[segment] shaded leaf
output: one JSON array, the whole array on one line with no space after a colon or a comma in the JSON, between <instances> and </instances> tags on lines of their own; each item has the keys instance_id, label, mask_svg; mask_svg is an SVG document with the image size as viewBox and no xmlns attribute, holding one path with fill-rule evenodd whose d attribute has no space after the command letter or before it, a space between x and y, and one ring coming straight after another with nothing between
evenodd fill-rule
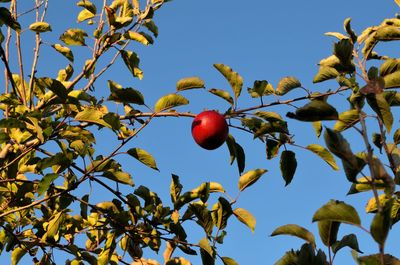
<instances>
[{"instance_id":1,"label":"shaded leaf","mask_svg":"<svg viewBox=\"0 0 400 265\"><path fill-rule=\"evenodd\" d=\"M114 81L108 80L108 84L111 93L107 100L112 100L116 102L129 103L141 105L145 104L144 103L144 98L141 92L135 89L128 87L129 88L124 88L115 82Z\"/></svg>"},{"instance_id":2,"label":"shaded leaf","mask_svg":"<svg viewBox=\"0 0 400 265\"><path fill-rule=\"evenodd\" d=\"M318 230L321 240L325 246L332 246L337 240L337 236L340 225L340 222L330 221L319 221L318 224Z\"/></svg>"},{"instance_id":3,"label":"shaded leaf","mask_svg":"<svg viewBox=\"0 0 400 265\"><path fill-rule=\"evenodd\" d=\"M173 108L178 106L185 105L189 104L189 102L186 98L181 95L175 94L170 94L160 98L156 103L154 107L154 111L157 112L159 112Z\"/></svg>"},{"instance_id":4,"label":"shaded leaf","mask_svg":"<svg viewBox=\"0 0 400 265\"><path fill-rule=\"evenodd\" d=\"M375 112L382 120L385 127L388 132L389 133L390 133L393 123L393 116L390 107L383 94L368 94L367 97L367 101L370 106Z\"/></svg>"},{"instance_id":5,"label":"shaded leaf","mask_svg":"<svg viewBox=\"0 0 400 265\"><path fill-rule=\"evenodd\" d=\"M323 206L319 209L317 211L314 215L312 220L313 222L318 221L333 221L355 225L360 225L361 221L359 216L355 208L343 202L331 200L331 201Z\"/></svg>"},{"instance_id":6,"label":"shaded leaf","mask_svg":"<svg viewBox=\"0 0 400 265\"><path fill-rule=\"evenodd\" d=\"M356 235L354 234L350 234L345 236L341 239L342 240L336 242L332 245L332 249L333 253L336 253L341 249L347 246L356 251L360 253L364 253L359 249L359 247Z\"/></svg>"},{"instance_id":7,"label":"shaded leaf","mask_svg":"<svg viewBox=\"0 0 400 265\"><path fill-rule=\"evenodd\" d=\"M382 206L382 211L376 213L372 221L370 229L371 233L372 236L377 243L383 246L385 242L389 233L389 230L391 226L392 222L391 216L392 204L393 200L389 200L383 205Z\"/></svg>"},{"instance_id":8,"label":"shaded leaf","mask_svg":"<svg viewBox=\"0 0 400 265\"><path fill-rule=\"evenodd\" d=\"M285 150L281 153L280 162L280 168L282 175L282 176L285 181L285 186L289 185L291 182L294 176L297 166L297 161L295 157L295 153L293 151Z\"/></svg>"},{"instance_id":9,"label":"shaded leaf","mask_svg":"<svg viewBox=\"0 0 400 265\"><path fill-rule=\"evenodd\" d=\"M271 236L284 235L288 235L297 237L302 239L310 243L311 244L315 247L315 238L313 234L311 232L304 228L298 225L294 224L286 224L288 225L284 225L277 228L272 232Z\"/></svg>"},{"instance_id":10,"label":"shaded leaf","mask_svg":"<svg viewBox=\"0 0 400 265\"><path fill-rule=\"evenodd\" d=\"M269 160L277 156L279 151L280 144L279 142L274 140L268 139L266 143L266 147L267 159Z\"/></svg>"},{"instance_id":11,"label":"shaded leaf","mask_svg":"<svg viewBox=\"0 0 400 265\"><path fill-rule=\"evenodd\" d=\"M338 118L338 114L335 108L329 104L324 101L320 100L313 100L304 106L297 109L295 113L289 112L288 112L286 116L290 118L293 118L302 121L312 121L310 122L325 120L337 120Z\"/></svg>"}]
</instances>

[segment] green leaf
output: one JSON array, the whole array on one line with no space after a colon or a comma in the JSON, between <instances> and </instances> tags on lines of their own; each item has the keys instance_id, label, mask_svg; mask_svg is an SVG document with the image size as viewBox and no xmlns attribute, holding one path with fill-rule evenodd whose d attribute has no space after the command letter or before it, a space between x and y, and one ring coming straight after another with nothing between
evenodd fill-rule
<instances>
[{"instance_id":1,"label":"green leaf","mask_svg":"<svg viewBox=\"0 0 400 265\"><path fill-rule=\"evenodd\" d=\"M214 265L215 263L215 250L211 247L207 238L204 238L199 241L200 251L202 262L203 265Z\"/></svg>"},{"instance_id":2,"label":"green leaf","mask_svg":"<svg viewBox=\"0 0 400 265\"><path fill-rule=\"evenodd\" d=\"M123 60L128 69L132 74L133 76L138 78L141 80L143 77L143 72L139 67L140 60L137 54L131 51L129 51L121 50L120 53Z\"/></svg>"},{"instance_id":3,"label":"green leaf","mask_svg":"<svg viewBox=\"0 0 400 265\"><path fill-rule=\"evenodd\" d=\"M265 80L256 80L254 83L253 88L248 88L248 93L249 93L251 97L256 98L261 97L267 95L274 94L274 89L270 83L269 85L269 82Z\"/></svg>"},{"instance_id":4,"label":"green leaf","mask_svg":"<svg viewBox=\"0 0 400 265\"><path fill-rule=\"evenodd\" d=\"M124 34L124 37L127 39L136 41L144 45L148 46L150 43L150 41L142 34L138 32L133 31L129 31Z\"/></svg>"},{"instance_id":5,"label":"green leaf","mask_svg":"<svg viewBox=\"0 0 400 265\"><path fill-rule=\"evenodd\" d=\"M233 210L233 214L235 215L238 220L250 228L250 230L254 233L255 228L256 224L256 220L254 216L248 211L245 209L241 208L237 208Z\"/></svg>"},{"instance_id":6,"label":"green leaf","mask_svg":"<svg viewBox=\"0 0 400 265\"><path fill-rule=\"evenodd\" d=\"M222 260L224 265L239 265L236 261L231 258L227 257L221 257L221 261Z\"/></svg>"},{"instance_id":7,"label":"green leaf","mask_svg":"<svg viewBox=\"0 0 400 265\"><path fill-rule=\"evenodd\" d=\"M152 33L153 33L154 37L158 38L158 28L154 22L153 20L149 19L145 20L145 21L143 25L144 26Z\"/></svg>"},{"instance_id":8,"label":"green leaf","mask_svg":"<svg viewBox=\"0 0 400 265\"><path fill-rule=\"evenodd\" d=\"M287 252L286 251L285 255L280 258L275 264L276 265L290 265L299 264L298 262L298 258L296 253L292 250Z\"/></svg>"},{"instance_id":9,"label":"green leaf","mask_svg":"<svg viewBox=\"0 0 400 265\"><path fill-rule=\"evenodd\" d=\"M351 24L351 18L346 18L344 21L344 28L347 33L350 37L353 43L356 43L357 40L357 36L353 30L352 30L351 26L350 22Z\"/></svg>"},{"instance_id":10,"label":"green leaf","mask_svg":"<svg viewBox=\"0 0 400 265\"><path fill-rule=\"evenodd\" d=\"M26 124L22 121L15 118L5 118L0 120L0 128L9 128L7 129L16 128L21 128L21 129L26 127Z\"/></svg>"},{"instance_id":11,"label":"green leaf","mask_svg":"<svg viewBox=\"0 0 400 265\"><path fill-rule=\"evenodd\" d=\"M11 265L17 265L21 259L28 251L27 247L17 247L12 251L11 258Z\"/></svg>"},{"instance_id":12,"label":"green leaf","mask_svg":"<svg viewBox=\"0 0 400 265\"><path fill-rule=\"evenodd\" d=\"M312 220L313 222L320 221L332 221L351 224L357 226L361 225L361 221L359 216L355 208L343 202L331 200L331 201L323 206L319 209L317 211L314 215Z\"/></svg>"},{"instance_id":13,"label":"green leaf","mask_svg":"<svg viewBox=\"0 0 400 265\"><path fill-rule=\"evenodd\" d=\"M82 7L83 7L92 13L95 14L97 13L97 9L96 7L91 1L87 0L81 0L83 1L79 1L76 5Z\"/></svg>"},{"instance_id":14,"label":"green leaf","mask_svg":"<svg viewBox=\"0 0 400 265\"><path fill-rule=\"evenodd\" d=\"M285 186L289 185L291 182L294 176L297 166L297 161L295 157L295 153L293 151L285 150L284 150L281 155L280 162L280 168L282 175L282 176L285 181Z\"/></svg>"},{"instance_id":15,"label":"green leaf","mask_svg":"<svg viewBox=\"0 0 400 265\"><path fill-rule=\"evenodd\" d=\"M67 30L60 36L60 40L64 42L67 45L86 46L85 39L88 35L87 34L84 30L76 28L72 28Z\"/></svg>"},{"instance_id":16,"label":"green leaf","mask_svg":"<svg viewBox=\"0 0 400 265\"><path fill-rule=\"evenodd\" d=\"M266 147L267 159L269 160L277 156L279 152L280 143L277 141L270 139L268 139L266 143Z\"/></svg>"},{"instance_id":17,"label":"green leaf","mask_svg":"<svg viewBox=\"0 0 400 265\"><path fill-rule=\"evenodd\" d=\"M38 195L39 196L43 195L48 189L53 181L60 175L57 174L46 174L40 181L38 185L37 191Z\"/></svg>"},{"instance_id":18,"label":"green leaf","mask_svg":"<svg viewBox=\"0 0 400 265\"><path fill-rule=\"evenodd\" d=\"M375 254L373 255L365 256L357 258L357 263L358 261L359 265L379 265L383 264L381 262L380 254ZM387 265L400 265L400 260L393 256L388 254L385 254L384 257L384 264Z\"/></svg>"},{"instance_id":19,"label":"green leaf","mask_svg":"<svg viewBox=\"0 0 400 265\"><path fill-rule=\"evenodd\" d=\"M349 247L354 250L360 253L364 253L359 249L359 247L356 235L352 234L350 234L345 236L339 241L335 242L332 246L332 250L335 254L341 249L345 247Z\"/></svg>"},{"instance_id":20,"label":"green leaf","mask_svg":"<svg viewBox=\"0 0 400 265\"><path fill-rule=\"evenodd\" d=\"M154 111L157 112L159 112L167 110L178 106L185 105L189 104L189 102L184 96L176 94L170 94L160 98L156 103L154 107Z\"/></svg>"},{"instance_id":21,"label":"green leaf","mask_svg":"<svg viewBox=\"0 0 400 265\"><path fill-rule=\"evenodd\" d=\"M67 99L68 95L68 93L64 85L59 81L48 77L43 77L45 78L40 78L36 80L37 84L48 89L58 96L61 100L65 101Z\"/></svg>"},{"instance_id":22,"label":"green leaf","mask_svg":"<svg viewBox=\"0 0 400 265\"><path fill-rule=\"evenodd\" d=\"M335 108L329 104L322 100L313 100L304 106L297 109L295 113L289 112L288 112L286 116L290 118L293 118L302 121L310 121L312 122L324 120L337 120L338 118L338 114Z\"/></svg>"},{"instance_id":23,"label":"green leaf","mask_svg":"<svg viewBox=\"0 0 400 265\"><path fill-rule=\"evenodd\" d=\"M393 118L394 120L390 107L383 94L382 93L380 94L368 94L367 97L367 101L370 106L375 112L382 120L385 127L388 132L389 133L390 133L393 123Z\"/></svg>"},{"instance_id":24,"label":"green leaf","mask_svg":"<svg viewBox=\"0 0 400 265\"><path fill-rule=\"evenodd\" d=\"M355 156L352 152L349 144L345 138L343 137L341 133L328 128L326 128L324 135L324 139L328 149L331 152L335 155L343 160L348 161L349 164L353 165L357 165L356 157Z\"/></svg>"},{"instance_id":25,"label":"green leaf","mask_svg":"<svg viewBox=\"0 0 400 265\"><path fill-rule=\"evenodd\" d=\"M107 233L107 239L104 246L101 250L100 254L98 256L98 260L97 265L105 265L109 264L113 253L116 247L115 238L115 234L114 232L111 232Z\"/></svg>"},{"instance_id":26,"label":"green leaf","mask_svg":"<svg viewBox=\"0 0 400 265\"><path fill-rule=\"evenodd\" d=\"M186 78L181 79L177 82L176 87L177 91L181 91L186 90L198 88L203 88L205 87L205 83L201 78L197 77L188 77Z\"/></svg>"},{"instance_id":27,"label":"green leaf","mask_svg":"<svg viewBox=\"0 0 400 265\"><path fill-rule=\"evenodd\" d=\"M315 238L313 234L311 232L304 228L298 225L294 224L286 224L288 225L284 225L277 228L272 232L271 236L284 235L288 235L297 237L306 241L313 245L315 248Z\"/></svg>"},{"instance_id":28,"label":"green leaf","mask_svg":"<svg viewBox=\"0 0 400 265\"><path fill-rule=\"evenodd\" d=\"M213 222L218 229L221 230L225 229L229 218L233 213L232 209L231 204L229 201L222 197L219 197L217 203L213 205L211 212L211 215Z\"/></svg>"},{"instance_id":29,"label":"green leaf","mask_svg":"<svg viewBox=\"0 0 400 265\"><path fill-rule=\"evenodd\" d=\"M232 105L234 104L234 100L233 99L229 93L230 92L228 92L224 90L212 88L208 90L209 92L225 100Z\"/></svg>"},{"instance_id":30,"label":"green leaf","mask_svg":"<svg viewBox=\"0 0 400 265\"><path fill-rule=\"evenodd\" d=\"M80 204L80 214L82 217L82 218L86 220L88 217L88 209L89 195L87 194L85 195L81 198L82 202Z\"/></svg>"},{"instance_id":31,"label":"green leaf","mask_svg":"<svg viewBox=\"0 0 400 265\"><path fill-rule=\"evenodd\" d=\"M111 128L111 125L106 122L105 122L103 118L105 114L104 111L101 110L96 108L91 107L87 107L82 111L77 113L76 117L75 115L75 120L80 121L86 122L93 123L110 128Z\"/></svg>"},{"instance_id":32,"label":"green leaf","mask_svg":"<svg viewBox=\"0 0 400 265\"><path fill-rule=\"evenodd\" d=\"M237 100L241 93L242 88L243 84L243 79L238 73L233 71L230 67L222 64L214 64L214 66L227 80L232 88L233 91L235 96L235 100Z\"/></svg>"},{"instance_id":33,"label":"green leaf","mask_svg":"<svg viewBox=\"0 0 400 265\"><path fill-rule=\"evenodd\" d=\"M87 9L82 9L84 10L81 10L77 17L77 21L80 22L82 22L86 20L91 19L97 14L93 13Z\"/></svg>"},{"instance_id":34,"label":"green leaf","mask_svg":"<svg viewBox=\"0 0 400 265\"><path fill-rule=\"evenodd\" d=\"M60 53L68 59L69 61L74 62L74 56L70 48L63 46L60 44L55 44L50 46L56 50L56 51Z\"/></svg>"},{"instance_id":35,"label":"green leaf","mask_svg":"<svg viewBox=\"0 0 400 265\"><path fill-rule=\"evenodd\" d=\"M326 67L322 66L323 67L320 67L318 72L316 76L314 77L313 82L313 83L317 83L325 81L331 79L333 79L339 76L339 72L334 68L330 67Z\"/></svg>"},{"instance_id":36,"label":"green leaf","mask_svg":"<svg viewBox=\"0 0 400 265\"><path fill-rule=\"evenodd\" d=\"M240 191L242 191L244 190L255 183L263 174L267 172L267 170L263 169L257 169L246 172L245 174L244 174L239 178L238 187Z\"/></svg>"},{"instance_id":37,"label":"green leaf","mask_svg":"<svg viewBox=\"0 0 400 265\"><path fill-rule=\"evenodd\" d=\"M33 22L29 27L30 30L35 32L37 33L41 33L45 32L52 31L50 24L49 24L46 22Z\"/></svg>"},{"instance_id":38,"label":"green leaf","mask_svg":"<svg viewBox=\"0 0 400 265\"><path fill-rule=\"evenodd\" d=\"M310 144L305 148L311 151L317 155L321 158L329 165L335 170L339 170L339 169L333 156L327 149L322 146L315 144Z\"/></svg>"},{"instance_id":39,"label":"green leaf","mask_svg":"<svg viewBox=\"0 0 400 265\"><path fill-rule=\"evenodd\" d=\"M319 221L318 224L318 230L321 240L325 246L332 246L337 240L337 236L340 225L340 222L330 221Z\"/></svg>"},{"instance_id":40,"label":"green leaf","mask_svg":"<svg viewBox=\"0 0 400 265\"><path fill-rule=\"evenodd\" d=\"M110 169L111 170L104 171L103 176L107 178L115 181L121 183L126 184L132 186L134 185L131 175L127 173L122 171L118 171Z\"/></svg>"},{"instance_id":41,"label":"green leaf","mask_svg":"<svg viewBox=\"0 0 400 265\"><path fill-rule=\"evenodd\" d=\"M280 95L284 95L293 89L301 87L301 83L300 82L297 78L290 76L289 76L281 79L278 84L276 91L276 94Z\"/></svg>"},{"instance_id":42,"label":"green leaf","mask_svg":"<svg viewBox=\"0 0 400 265\"><path fill-rule=\"evenodd\" d=\"M45 229L46 233L42 236L41 241L42 242L54 242L52 241L58 242L59 238L60 227L61 227L63 223L65 218L65 214L62 212L56 213L58 214L53 215L46 228Z\"/></svg>"},{"instance_id":43,"label":"green leaf","mask_svg":"<svg viewBox=\"0 0 400 265\"><path fill-rule=\"evenodd\" d=\"M279 114L275 112L257 111L254 114L254 115L263 119L269 122L280 121L284 121L280 114Z\"/></svg>"},{"instance_id":44,"label":"green leaf","mask_svg":"<svg viewBox=\"0 0 400 265\"><path fill-rule=\"evenodd\" d=\"M122 86L115 82L111 80L108 80L108 85L110 89L110 95L107 100L110 100L121 103L131 103L133 104L144 105L144 98L141 92L132 88L122 88Z\"/></svg>"},{"instance_id":45,"label":"green leaf","mask_svg":"<svg viewBox=\"0 0 400 265\"><path fill-rule=\"evenodd\" d=\"M359 111L355 109L351 109L351 110L346 111L339 114L338 120L335 124L333 128L335 131L340 132L341 132L356 125L359 121L360 117L360 115Z\"/></svg>"},{"instance_id":46,"label":"green leaf","mask_svg":"<svg viewBox=\"0 0 400 265\"><path fill-rule=\"evenodd\" d=\"M21 27L20 25L14 18L8 9L4 7L0 7L0 25L2 25L4 24L17 32L19 32L21 31Z\"/></svg>"},{"instance_id":47,"label":"green leaf","mask_svg":"<svg viewBox=\"0 0 400 265\"><path fill-rule=\"evenodd\" d=\"M400 61L399 59L389 58L382 63L379 70L379 74L381 77L385 77L391 74L395 73L400 70Z\"/></svg>"},{"instance_id":48,"label":"green leaf","mask_svg":"<svg viewBox=\"0 0 400 265\"><path fill-rule=\"evenodd\" d=\"M159 171L159 169L157 167L156 162L152 155L146 151L142 149L138 148L132 148L127 151L127 153L136 159L140 162L149 167L155 170Z\"/></svg>"},{"instance_id":49,"label":"green leaf","mask_svg":"<svg viewBox=\"0 0 400 265\"><path fill-rule=\"evenodd\" d=\"M372 185L372 181L371 177L362 177L358 179L357 179L356 183L353 183L348 193L348 195L372 190L373 186ZM383 189L387 186L386 185L383 180L377 179L375 179L374 184L375 182L374 187L377 189Z\"/></svg>"},{"instance_id":50,"label":"green leaf","mask_svg":"<svg viewBox=\"0 0 400 265\"><path fill-rule=\"evenodd\" d=\"M172 174L172 180L170 186L170 192L171 200L174 204L176 202L180 195L183 187L181 183L180 184L179 176Z\"/></svg>"},{"instance_id":51,"label":"green leaf","mask_svg":"<svg viewBox=\"0 0 400 265\"><path fill-rule=\"evenodd\" d=\"M391 213L393 200L389 200L386 204L381 207L383 207L382 211L376 213L372 221L370 229L371 233L372 236L377 243L383 246L385 242L389 233L389 230L392 224Z\"/></svg>"}]
</instances>

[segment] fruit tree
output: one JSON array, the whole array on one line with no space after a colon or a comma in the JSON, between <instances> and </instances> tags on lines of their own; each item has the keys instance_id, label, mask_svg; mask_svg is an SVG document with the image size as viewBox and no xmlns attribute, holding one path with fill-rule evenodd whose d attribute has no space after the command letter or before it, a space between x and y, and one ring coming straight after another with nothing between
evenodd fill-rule
<instances>
[{"instance_id":1,"label":"fruit tree","mask_svg":"<svg viewBox=\"0 0 400 265\"><path fill-rule=\"evenodd\" d=\"M145 59L140 56L148 46L157 44L159 28L157 16L172 0L78 0L74 1L40 0L0 0L0 59L4 71L0 101L1 114L0 125L0 258L6 257L11 264L130 264L139 265L238 264L235 255L240 253L242 247L228 251L225 247L232 234L231 226L242 223L255 233L256 215L247 209L246 194L260 192L254 190L270 169L266 166L276 165L286 186L292 183L296 174L305 175L312 169L298 172L305 152L312 156L313 164L322 163L347 182L349 198L361 201L367 206L355 207L345 199L329 198L313 212L310 224L293 224L290 219L266 232L271 236L293 236L302 241L301 245L281 253L275 265L331 265L337 262L337 254L350 250L354 264L400 264L387 239L400 219L400 149L400 130L395 108L400 105L400 60L390 45L400 39L400 15L387 19L361 30L354 30L351 18L344 19L343 30L325 33L333 39L333 49L327 47L325 51L331 54L320 60L310 87L298 78L286 73L275 83L262 79L247 83L240 73L224 63L215 63L213 69L228 88L217 88L195 74L182 76L168 93L156 97L157 87L152 90L138 89L145 74ZM217 161L204 162L210 155L225 154L234 171L228 170L226 179L194 179L188 186L186 177L179 174L179 167L192 163L199 168L213 169L220 166ZM167 142L160 139L175 127L192 137L202 158L193 161L192 153L179 151L181 138L169 135ZM262 192L253 196L258 199L256 210L265 212L270 203L280 203ZM252 160L256 149L261 146L269 164L253 165ZM150 180L134 174L143 168L163 178ZM159 164L160 159L177 168L174 172L165 171ZM360 234L366 244L375 246L367 254L359 242ZM186 121L187 129L175 123L177 119ZM329 88L317 89L320 83L329 84ZM157 146L155 154L144 146ZM146 138L152 127L156 132L150 138ZM329 192L330 187L317 187L324 192ZM269 216L270 221L282 212ZM154 81L158 76L147 76ZM312 231L313 222L317 232ZM168 184L163 183L168 175Z\"/></svg>"}]
</instances>

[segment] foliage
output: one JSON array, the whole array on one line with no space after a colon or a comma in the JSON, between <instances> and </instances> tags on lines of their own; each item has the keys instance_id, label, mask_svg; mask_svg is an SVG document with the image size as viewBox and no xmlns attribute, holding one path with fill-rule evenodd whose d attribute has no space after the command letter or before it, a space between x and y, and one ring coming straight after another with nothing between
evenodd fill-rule
<instances>
[{"instance_id":1,"label":"foliage","mask_svg":"<svg viewBox=\"0 0 400 265\"><path fill-rule=\"evenodd\" d=\"M78 8L77 26L56 33L46 19L47 6L53 1L36 1L36 19L28 25L21 25L16 13L18 0L11 0L0 6L1 43L0 54L5 72L5 90L0 99L3 116L0 122L1 159L0 194L0 251L11 252L11 264L16 264L26 255L30 255L35 264L53 264L52 253L60 250L68 255L67 264L160 264L143 256L143 250L163 251L164 264L191 264L186 255L200 255L204 265L213 265L218 258L225 265L238 264L233 258L221 256L217 247L224 242L229 220L236 218L254 232L257 220L248 210L235 206L240 193L249 191L268 170L260 168L245 171L246 151L231 134L226 142L229 150L231 165L236 160L239 173L237 197L230 197L219 182L206 182L193 189L184 189L178 175L171 175L170 198L161 198L149 187L134 184L134 180L118 161L123 156L135 159L154 170L159 170L156 161L150 153L139 147L128 148L127 144L157 117L195 117L191 112L179 112L179 106L190 104L183 91L207 88L205 82L198 76L183 78L177 82L176 90L158 99L153 107L148 105L144 93L131 87L124 87L112 79L108 81L109 95L106 103L96 95L94 88L99 78L120 58L133 78L142 79L139 55L132 50L133 45L152 45L159 31L153 18L168 0L137 1L120 0L108 1L75 1ZM294 224L283 225L275 230L272 235L292 235L307 241L300 249L288 251L276 264L333 264L336 253L345 247L353 248L356 264L396 264L400 261L385 252L385 241L392 227L400 218L400 198L395 186L400 184L400 164L398 147L400 130L394 127L392 109L400 104L400 97L395 89L400 86L399 59L377 54L375 48L379 43L398 40L400 36L400 18L385 19L380 25L367 28L359 36L352 30L349 18L344 21L344 33L330 32L326 34L337 38L332 55L320 61L320 67L313 80L314 84L335 79L339 88L321 93L313 93L305 88L296 77L284 76L275 87L266 80L258 80L246 91L256 102L253 107L239 108L244 82L242 76L226 65L220 63L213 65L230 86L232 91L212 88L205 91L227 101L229 107L223 112L230 126L245 131L265 147L267 159L279 158L283 181L288 186L295 176L297 165L295 148L307 149L323 160L335 170L339 169L334 156L341 161L352 194L372 191L373 196L367 206L367 211L374 215L370 228L363 227L356 209L344 202L332 200L317 210L312 220L317 223L321 240L328 251L328 255L316 247L315 236L305 228ZM11 38L15 38L17 51L21 50L22 28L29 28L35 36L35 48L29 76L23 71L26 64L19 62L19 72L11 72L9 47ZM37 67L41 47L50 34L58 34L60 42L49 44L63 59L71 62L55 76L38 76L41 72ZM313 123L318 137L323 134L326 147L312 143L306 146L297 145L288 125L291 119ZM379 246L380 253L358 257L360 251L355 233L338 240L337 235L342 224L349 224L370 234ZM110 153L98 155L96 151L96 130L110 130L120 142ZM84 186L95 182L113 195L110 200L96 203L93 194L85 193ZM355 130L364 139L365 151L354 154L345 135L347 130ZM348 95L349 109L341 113L327 99L340 93ZM205 232L200 242L189 242L186 227L195 223ZM90 47L89 59L82 65L75 64L75 46ZM285 116L265 109L272 106L292 106L297 101L303 105ZM286 100L281 99L295 90L305 91L306 95ZM370 137L366 120L377 124L379 131ZM112 104L123 104L124 114L109 111ZM122 194L117 185L135 186L132 193ZM103 67L99 59L111 54L111 60ZM386 158L377 155L371 143L384 153ZM323 127L325 121L335 121L333 128ZM370 60L377 60L376 66L366 67ZM173 257L175 251L181 256Z\"/></svg>"}]
</instances>

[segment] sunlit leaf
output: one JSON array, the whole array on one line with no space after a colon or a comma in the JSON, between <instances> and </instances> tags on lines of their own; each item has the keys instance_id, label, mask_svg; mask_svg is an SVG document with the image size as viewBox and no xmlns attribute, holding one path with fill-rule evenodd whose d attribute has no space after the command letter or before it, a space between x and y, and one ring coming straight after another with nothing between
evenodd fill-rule
<instances>
[{"instance_id":1,"label":"sunlit leaf","mask_svg":"<svg viewBox=\"0 0 400 265\"><path fill-rule=\"evenodd\" d=\"M51 184L59 175L57 174L46 174L40 181L38 185L37 191L38 195L39 196L43 195L48 189Z\"/></svg>"},{"instance_id":2,"label":"sunlit leaf","mask_svg":"<svg viewBox=\"0 0 400 265\"><path fill-rule=\"evenodd\" d=\"M234 71L228 66L221 64L214 64L214 67L226 78L230 85L234 93L236 100L240 96L243 84L243 79L238 73Z\"/></svg>"},{"instance_id":3,"label":"sunlit leaf","mask_svg":"<svg viewBox=\"0 0 400 265\"><path fill-rule=\"evenodd\" d=\"M29 250L25 247L17 247L12 251L11 258L11 265L17 265L21 259L28 251Z\"/></svg>"},{"instance_id":4,"label":"sunlit leaf","mask_svg":"<svg viewBox=\"0 0 400 265\"><path fill-rule=\"evenodd\" d=\"M185 105L189 104L189 102L184 96L176 94L168 94L168 95L161 97L156 103L154 107L154 111L157 112L159 112L173 108L178 106Z\"/></svg>"},{"instance_id":5,"label":"sunlit leaf","mask_svg":"<svg viewBox=\"0 0 400 265\"><path fill-rule=\"evenodd\" d=\"M234 104L234 101L231 95L227 91L219 89L213 88L208 90L209 92L225 100L232 105Z\"/></svg>"},{"instance_id":6,"label":"sunlit leaf","mask_svg":"<svg viewBox=\"0 0 400 265\"><path fill-rule=\"evenodd\" d=\"M251 231L254 232L256 224L256 220L254 216L248 211L245 209L241 208L237 208L233 210L233 214L235 215L238 220L250 228Z\"/></svg>"},{"instance_id":7,"label":"sunlit leaf","mask_svg":"<svg viewBox=\"0 0 400 265\"><path fill-rule=\"evenodd\" d=\"M91 19L97 14L93 13L87 9L82 9L84 10L81 10L77 17L77 21L80 22L82 22L86 20Z\"/></svg>"},{"instance_id":8,"label":"sunlit leaf","mask_svg":"<svg viewBox=\"0 0 400 265\"><path fill-rule=\"evenodd\" d=\"M315 144L311 144L306 147L306 149L307 149L318 155L321 158L329 165L335 170L339 170L339 169L333 156L327 149L322 146Z\"/></svg>"},{"instance_id":9,"label":"sunlit leaf","mask_svg":"<svg viewBox=\"0 0 400 265\"><path fill-rule=\"evenodd\" d=\"M242 191L244 190L255 183L263 174L267 172L267 170L263 169L254 169L256 170L251 170L242 175L239 179L239 181L238 186L240 191Z\"/></svg>"},{"instance_id":10,"label":"sunlit leaf","mask_svg":"<svg viewBox=\"0 0 400 265\"><path fill-rule=\"evenodd\" d=\"M152 155L146 151L142 149L138 148L132 148L127 151L127 153L142 163L149 167L158 171L159 171L157 167L156 162Z\"/></svg>"},{"instance_id":11,"label":"sunlit leaf","mask_svg":"<svg viewBox=\"0 0 400 265\"><path fill-rule=\"evenodd\" d=\"M29 27L30 30L35 32L37 33L41 33L45 32L52 31L50 24L49 24L46 22L33 22Z\"/></svg>"},{"instance_id":12,"label":"sunlit leaf","mask_svg":"<svg viewBox=\"0 0 400 265\"><path fill-rule=\"evenodd\" d=\"M301 83L300 82L297 78L290 76L289 76L281 79L278 84L276 91L276 94L280 95L284 95L293 89L301 87Z\"/></svg>"},{"instance_id":13,"label":"sunlit leaf","mask_svg":"<svg viewBox=\"0 0 400 265\"><path fill-rule=\"evenodd\" d=\"M143 77L143 72L139 67L140 60L137 54L132 51L121 50L120 53L123 60L128 69L132 74L133 76L138 78L141 80Z\"/></svg>"},{"instance_id":14,"label":"sunlit leaf","mask_svg":"<svg viewBox=\"0 0 400 265\"><path fill-rule=\"evenodd\" d=\"M313 82L313 83L317 83L322 82L327 80L337 78L335 77L339 76L339 72L334 68L330 67L322 67L324 66L320 67L318 72L316 76L314 77Z\"/></svg>"},{"instance_id":15,"label":"sunlit leaf","mask_svg":"<svg viewBox=\"0 0 400 265\"><path fill-rule=\"evenodd\" d=\"M75 120L86 122L94 123L100 125L111 128L111 125L106 122L103 118L105 114L104 111L100 110L96 108L86 108L82 111L77 113L76 117L75 115Z\"/></svg>"},{"instance_id":16,"label":"sunlit leaf","mask_svg":"<svg viewBox=\"0 0 400 265\"><path fill-rule=\"evenodd\" d=\"M69 61L74 62L74 57L72 52L70 48L63 46L60 44L53 44L55 45L51 45L56 51L60 53L68 59Z\"/></svg>"},{"instance_id":17,"label":"sunlit leaf","mask_svg":"<svg viewBox=\"0 0 400 265\"><path fill-rule=\"evenodd\" d=\"M352 127L353 126L357 124L360 118L360 114L358 110L354 109L352 109L347 111L346 111L339 114L338 120L335 124L333 128L336 131L340 132Z\"/></svg>"},{"instance_id":18,"label":"sunlit leaf","mask_svg":"<svg viewBox=\"0 0 400 265\"><path fill-rule=\"evenodd\" d=\"M231 258L227 257L221 257L222 261L223 261L224 265L239 265L236 261Z\"/></svg>"},{"instance_id":19,"label":"sunlit leaf","mask_svg":"<svg viewBox=\"0 0 400 265\"><path fill-rule=\"evenodd\" d=\"M87 34L84 30L76 28L72 28L67 30L60 36L60 40L64 42L67 45L86 46L85 39L88 35Z\"/></svg>"},{"instance_id":20,"label":"sunlit leaf","mask_svg":"<svg viewBox=\"0 0 400 265\"><path fill-rule=\"evenodd\" d=\"M267 95L274 94L274 89L270 83L268 81L264 80L255 80L254 83L253 88L248 88L248 93L249 93L251 97L256 98L261 97Z\"/></svg>"},{"instance_id":21,"label":"sunlit leaf","mask_svg":"<svg viewBox=\"0 0 400 265\"><path fill-rule=\"evenodd\" d=\"M179 91L197 88L203 88L205 87L205 83L204 82L201 78L197 77L188 77L186 78L181 79L177 82L176 87L177 91Z\"/></svg>"}]
</instances>

